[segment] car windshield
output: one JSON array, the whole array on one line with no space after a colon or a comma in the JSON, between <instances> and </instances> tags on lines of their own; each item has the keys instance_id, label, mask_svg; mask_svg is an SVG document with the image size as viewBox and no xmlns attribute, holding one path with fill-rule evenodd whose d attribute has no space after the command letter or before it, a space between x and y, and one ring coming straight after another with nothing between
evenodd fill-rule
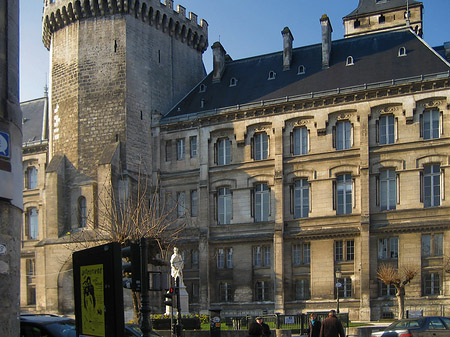
<instances>
[{"instance_id":1,"label":"car windshield","mask_svg":"<svg viewBox=\"0 0 450 337\"><path fill-rule=\"evenodd\" d=\"M60 337L58 336L65 337L76 337L76 332L75 323L72 321L66 321L64 322L52 323L45 326L53 335Z\"/></svg>"},{"instance_id":2,"label":"car windshield","mask_svg":"<svg viewBox=\"0 0 450 337\"><path fill-rule=\"evenodd\" d=\"M409 320L400 320L391 324L391 325L386 328L386 330L396 330L400 329L417 328L423 325L424 320L422 317L421 319Z\"/></svg>"}]
</instances>

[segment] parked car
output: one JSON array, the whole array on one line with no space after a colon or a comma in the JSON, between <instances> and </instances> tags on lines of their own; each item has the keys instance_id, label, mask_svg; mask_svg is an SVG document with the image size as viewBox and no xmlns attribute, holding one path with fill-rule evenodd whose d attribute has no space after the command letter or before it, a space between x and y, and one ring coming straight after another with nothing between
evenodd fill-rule
<instances>
[{"instance_id":1,"label":"parked car","mask_svg":"<svg viewBox=\"0 0 450 337\"><path fill-rule=\"evenodd\" d=\"M37 336L60 337L76 337L75 320L70 318L46 314L20 314L20 337L33 337Z\"/></svg>"},{"instance_id":2,"label":"parked car","mask_svg":"<svg viewBox=\"0 0 450 337\"><path fill-rule=\"evenodd\" d=\"M124 337L142 337L142 335L143 335L139 325L127 323L125 325L125 333ZM155 331L153 329L150 334L153 337L161 337L161 335Z\"/></svg>"},{"instance_id":3,"label":"parked car","mask_svg":"<svg viewBox=\"0 0 450 337\"><path fill-rule=\"evenodd\" d=\"M372 333L370 337L442 337L446 337L450 336L450 318L437 316L425 317L406 319L399 320L394 322L382 331Z\"/></svg>"}]
</instances>

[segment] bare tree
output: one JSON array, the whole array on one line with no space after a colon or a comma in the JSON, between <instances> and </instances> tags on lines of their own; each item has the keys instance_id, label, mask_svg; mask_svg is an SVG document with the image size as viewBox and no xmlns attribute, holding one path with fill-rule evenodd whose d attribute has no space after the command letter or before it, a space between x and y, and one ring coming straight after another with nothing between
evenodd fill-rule
<instances>
[{"instance_id":1,"label":"bare tree","mask_svg":"<svg viewBox=\"0 0 450 337\"><path fill-rule=\"evenodd\" d=\"M398 303L398 319L403 319L405 315L404 305L405 295L405 288L408 283L417 275L417 271L415 268L407 266L403 267L400 271L391 265L387 264L381 264L378 269L377 274L378 278L386 285L393 285L396 289L396 295Z\"/></svg>"}]
</instances>

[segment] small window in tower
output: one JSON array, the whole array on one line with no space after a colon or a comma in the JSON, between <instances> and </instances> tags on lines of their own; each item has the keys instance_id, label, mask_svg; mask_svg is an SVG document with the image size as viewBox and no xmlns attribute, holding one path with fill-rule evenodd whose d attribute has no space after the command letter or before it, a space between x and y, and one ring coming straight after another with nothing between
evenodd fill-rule
<instances>
[{"instance_id":1,"label":"small window in tower","mask_svg":"<svg viewBox=\"0 0 450 337\"><path fill-rule=\"evenodd\" d=\"M201 84L199 90L200 93L206 92L206 85L205 84Z\"/></svg>"},{"instance_id":2,"label":"small window in tower","mask_svg":"<svg viewBox=\"0 0 450 337\"><path fill-rule=\"evenodd\" d=\"M359 19L356 19L354 22L354 28L356 28L360 27L361 23Z\"/></svg>"},{"instance_id":3,"label":"small window in tower","mask_svg":"<svg viewBox=\"0 0 450 337\"><path fill-rule=\"evenodd\" d=\"M382 13L379 17L379 22L380 24L385 23L386 19L384 15Z\"/></svg>"},{"instance_id":4,"label":"small window in tower","mask_svg":"<svg viewBox=\"0 0 450 337\"><path fill-rule=\"evenodd\" d=\"M346 66L349 66L354 65L354 60L352 56L348 56L346 62Z\"/></svg>"},{"instance_id":5,"label":"small window in tower","mask_svg":"<svg viewBox=\"0 0 450 337\"><path fill-rule=\"evenodd\" d=\"M270 71L269 74L268 80L274 80L276 76L276 73L274 71Z\"/></svg>"},{"instance_id":6,"label":"small window in tower","mask_svg":"<svg viewBox=\"0 0 450 337\"><path fill-rule=\"evenodd\" d=\"M200 103L200 107L203 108L205 107L205 100L203 99L201 99Z\"/></svg>"},{"instance_id":7,"label":"small window in tower","mask_svg":"<svg viewBox=\"0 0 450 337\"><path fill-rule=\"evenodd\" d=\"M305 74L305 67L302 65L301 64L298 68L298 73L297 73L298 75L303 74Z\"/></svg>"},{"instance_id":8,"label":"small window in tower","mask_svg":"<svg viewBox=\"0 0 450 337\"><path fill-rule=\"evenodd\" d=\"M404 47L400 47L398 51L398 56L400 57L405 56L407 55L406 48Z\"/></svg>"},{"instance_id":9,"label":"small window in tower","mask_svg":"<svg viewBox=\"0 0 450 337\"><path fill-rule=\"evenodd\" d=\"M237 79L234 77L230 79L230 85L228 86L232 87L237 85Z\"/></svg>"}]
</instances>

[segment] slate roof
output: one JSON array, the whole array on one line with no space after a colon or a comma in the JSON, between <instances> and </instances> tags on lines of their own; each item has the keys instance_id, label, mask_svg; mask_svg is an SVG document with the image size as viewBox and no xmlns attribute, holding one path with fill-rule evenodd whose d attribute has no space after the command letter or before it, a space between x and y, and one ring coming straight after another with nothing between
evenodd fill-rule
<instances>
[{"instance_id":1,"label":"slate roof","mask_svg":"<svg viewBox=\"0 0 450 337\"><path fill-rule=\"evenodd\" d=\"M44 113L47 105L46 106L47 97L42 97L44 98L40 98L24 102L20 104L23 115L23 122L22 126L23 138L23 144L30 143L39 141L47 139L43 133Z\"/></svg>"},{"instance_id":2,"label":"slate roof","mask_svg":"<svg viewBox=\"0 0 450 337\"><path fill-rule=\"evenodd\" d=\"M417 76L445 72L449 71L450 65L421 39L409 29L404 30L384 32L333 41L329 68L322 70L321 51L321 44L314 45L293 49L293 57L290 70L282 71L282 52L274 53L250 58L227 62L223 76L220 83L212 83L212 72L169 112L162 118L161 122L169 121L174 117L180 117L204 113L216 109L269 100L329 90ZM407 56L398 57L399 47L406 47ZM355 65L346 66L347 56L353 56ZM268 80L269 71L273 71L277 74L275 80ZM305 67L305 74L298 74L297 70L301 64ZM237 79L237 85L233 87L229 86L231 78ZM199 89L201 84L206 85L206 91L200 94ZM205 102L201 109L201 100Z\"/></svg>"},{"instance_id":3,"label":"slate roof","mask_svg":"<svg viewBox=\"0 0 450 337\"><path fill-rule=\"evenodd\" d=\"M360 16L364 16L370 13L376 13L382 11L390 10L398 8L406 7L406 0L360 0L358 7L352 12L345 17L344 16L344 20L354 17ZM413 0L409 0L409 6L415 6L422 5L422 3L418 1Z\"/></svg>"}]
</instances>

